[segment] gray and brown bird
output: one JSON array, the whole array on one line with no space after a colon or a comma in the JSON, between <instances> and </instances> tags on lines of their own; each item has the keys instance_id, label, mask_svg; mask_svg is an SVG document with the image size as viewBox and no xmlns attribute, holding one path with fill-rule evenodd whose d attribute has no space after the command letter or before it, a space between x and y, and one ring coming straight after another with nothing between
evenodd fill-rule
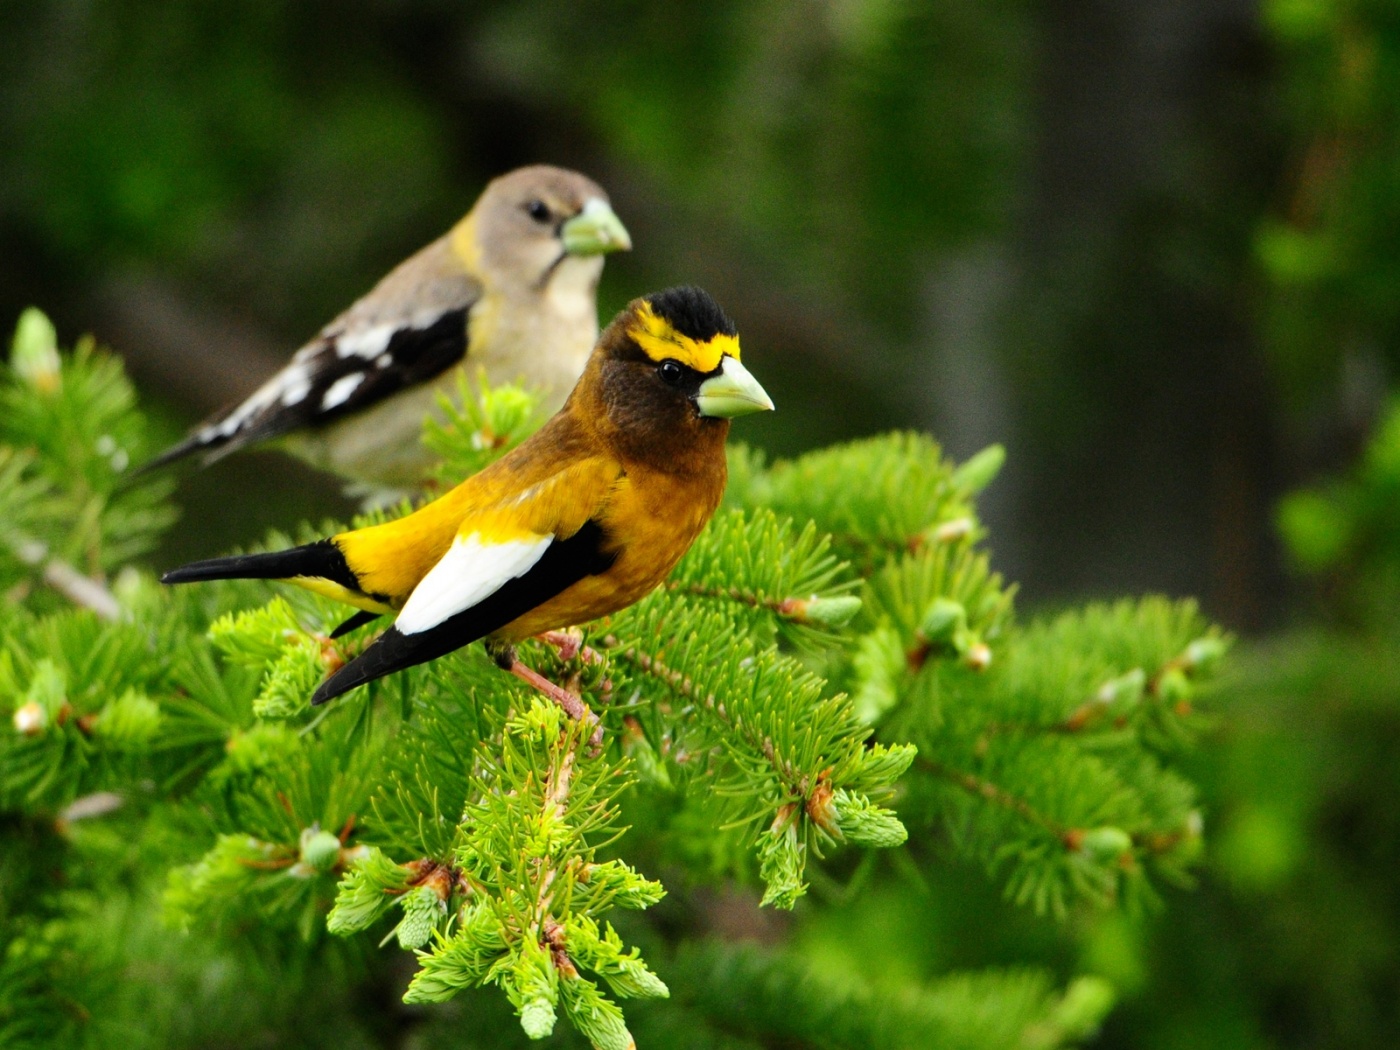
<instances>
[{"instance_id":1,"label":"gray and brown bird","mask_svg":"<svg viewBox=\"0 0 1400 1050\"><path fill-rule=\"evenodd\" d=\"M493 385L519 381L542 396L545 411L556 411L575 384L598 337L596 291L606 253L631 248L630 238L601 186L577 172L542 165L517 169L490 182L470 212L449 231L405 261L295 353L289 362L246 399L215 414L148 465L154 467L199 452L209 462L238 449L273 440L307 462L375 489L406 490L420 485L432 458L420 441L423 418L435 409L439 393L456 394L461 369L474 381L479 369Z\"/></svg>"}]
</instances>

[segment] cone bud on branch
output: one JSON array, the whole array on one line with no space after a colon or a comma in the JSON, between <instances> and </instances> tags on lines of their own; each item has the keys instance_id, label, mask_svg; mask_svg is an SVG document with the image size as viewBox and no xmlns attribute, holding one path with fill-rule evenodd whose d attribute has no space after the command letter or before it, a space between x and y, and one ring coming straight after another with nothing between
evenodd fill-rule
<instances>
[{"instance_id":1,"label":"cone bud on branch","mask_svg":"<svg viewBox=\"0 0 1400 1050\"><path fill-rule=\"evenodd\" d=\"M15 373L27 384L44 396L56 392L61 382L61 359L58 351L56 329L46 315L36 308L30 307L21 314L13 339L10 363Z\"/></svg>"}]
</instances>

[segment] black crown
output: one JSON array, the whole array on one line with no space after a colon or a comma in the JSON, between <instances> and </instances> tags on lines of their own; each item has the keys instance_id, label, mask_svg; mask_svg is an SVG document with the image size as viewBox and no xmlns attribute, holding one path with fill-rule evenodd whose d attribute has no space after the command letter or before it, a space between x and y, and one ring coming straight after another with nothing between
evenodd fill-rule
<instances>
[{"instance_id":1,"label":"black crown","mask_svg":"<svg viewBox=\"0 0 1400 1050\"><path fill-rule=\"evenodd\" d=\"M686 285L674 287L646 298L654 312L667 321L680 333L699 342L705 342L719 335L734 336L738 333L735 325L708 293L698 287Z\"/></svg>"}]
</instances>

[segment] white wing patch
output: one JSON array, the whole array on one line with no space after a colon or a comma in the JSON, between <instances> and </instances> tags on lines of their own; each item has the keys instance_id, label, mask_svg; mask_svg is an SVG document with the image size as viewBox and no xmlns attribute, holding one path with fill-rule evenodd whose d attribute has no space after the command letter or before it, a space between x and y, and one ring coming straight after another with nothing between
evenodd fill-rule
<instances>
[{"instance_id":1,"label":"white wing patch","mask_svg":"<svg viewBox=\"0 0 1400 1050\"><path fill-rule=\"evenodd\" d=\"M272 377L220 422L203 427L197 435L205 441L232 436L250 419L279 402L285 406L291 406L304 399L311 389L311 381L303 363L294 361Z\"/></svg>"},{"instance_id":2,"label":"white wing patch","mask_svg":"<svg viewBox=\"0 0 1400 1050\"><path fill-rule=\"evenodd\" d=\"M523 575L537 563L554 540L553 536L496 543L485 541L476 533L456 539L450 549L419 583L405 604L395 624L402 634L411 635L432 629L452 617L480 603L510 581Z\"/></svg>"},{"instance_id":3,"label":"white wing patch","mask_svg":"<svg viewBox=\"0 0 1400 1050\"><path fill-rule=\"evenodd\" d=\"M289 370L286 383L282 390L280 398L282 405L290 407L300 403L310 393L312 385L310 378L298 370Z\"/></svg>"},{"instance_id":4,"label":"white wing patch","mask_svg":"<svg viewBox=\"0 0 1400 1050\"><path fill-rule=\"evenodd\" d=\"M403 326L396 324L380 324L357 330L340 332L335 338L335 351L338 357L343 358L354 356L369 360L376 358L386 350L394 333Z\"/></svg>"},{"instance_id":5,"label":"white wing patch","mask_svg":"<svg viewBox=\"0 0 1400 1050\"><path fill-rule=\"evenodd\" d=\"M351 373L335 381L325 392L322 398L321 407L323 411L329 411L346 402L354 392L363 382L365 378L365 373Z\"/></svg>"}]
</instances>

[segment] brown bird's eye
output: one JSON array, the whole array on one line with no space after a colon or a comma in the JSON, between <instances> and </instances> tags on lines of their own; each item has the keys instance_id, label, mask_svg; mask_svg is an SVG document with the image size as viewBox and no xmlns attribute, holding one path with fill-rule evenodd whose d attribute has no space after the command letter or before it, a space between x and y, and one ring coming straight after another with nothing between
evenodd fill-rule
<instances>
[{"instance_id":1,"label":"brown bird's eye","mask_svg":"<svg viewBox=\"0 0 1400 1050\"><path fill-rule=\"evenodd\" d=\"M679 384L683 376L682 366L675 360L667 359L658 366L658 373L661 379L670 386Z\"/></svg>"},{"instance_id":2,"label":"brown bird's eye","mask_svg":"<svg viewBox=\"0 0 1400 1050\"><path fill-rule=\"evenodd\" d=\"M532 200L525 205L525 209L528 215L536 221L542 224L550 222L552 218L552 214L548 206L543 202L539 200Z\"/></svg>"}]
</instances>

